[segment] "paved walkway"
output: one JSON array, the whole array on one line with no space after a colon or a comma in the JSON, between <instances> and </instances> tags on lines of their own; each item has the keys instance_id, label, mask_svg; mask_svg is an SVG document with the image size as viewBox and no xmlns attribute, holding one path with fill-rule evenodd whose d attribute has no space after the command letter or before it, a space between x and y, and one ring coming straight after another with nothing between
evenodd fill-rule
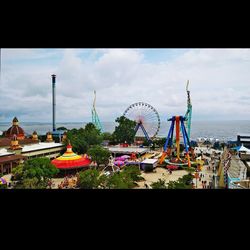
<instances>
[{"instance_id":1,"label":"paved walkway","mask_svg":"<svg viewBox=\"0 0 250 250\"><path fill-rule=\"evenodd\" d=\"M142 172L141 175L145 180L146 181L142 181L138 182L138 184L139 186L135 188L143 188L144 190L145 186L143 185L147 184L149 187L153 182L157 182L160 179L164 179L166 182L167 183L170 181L176 181L183 176L187 174L188 174L188 172L184 170L178 170L172 171L172 174L169 174L168 170L160 167L158 167L154 169L154 172Z\"/></svg>"},{"instance_id":2,"label":"paved walkway","mask_svg":"<svg viewBox=\"0 0 250 250\"><path fill-rule=\"evenodd\" d=\"M211 165L211 163L210 164L210 168L209 170L209 165L204 165L202 169L203 170L199 172L199 175L205 176L200 178L198 178L196 182L196 178L193 179L195 186L195 188L199 189L203 189L202 185L202 181L206 181L206 186L208 186L210 182L213 182L213 169ZM211 159L210 157L205 157L203 158L208 159L208 162L211 162Z\"/></svg>"}]
</instances>

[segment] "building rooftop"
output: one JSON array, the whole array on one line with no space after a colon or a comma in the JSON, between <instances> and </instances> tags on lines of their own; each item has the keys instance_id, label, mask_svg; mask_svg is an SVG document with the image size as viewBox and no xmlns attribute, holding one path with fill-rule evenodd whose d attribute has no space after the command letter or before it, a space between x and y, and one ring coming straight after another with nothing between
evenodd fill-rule
<instances>
[{"instance_id":1,"label":"building rooftop","mask_svg":"<svg viewBox=\"0 0 250 250\"><path fill-rule=\"evenodd\" d=\"M231 160L231 164L228 170L228 173L231 178L242 178L247 169L243 162L241 160L238 156L233 155Z\"/></svg>"},{"instance_id":2,"label":"building rooftop","mask_svg":"<svg viewBox=\"0 0 250 250\"><path fill-rule=\"evenodd\" d=\"M246 137L250 137L250 133L237 133L237 136Z\"/></svg>"},{"instance_id":3,"label":"building rooftop","mask_svg":"<svg viewBox=\"0 0 250 250\"><path fill-rule=\"evenodd\" d=\"M248 138L241 138L240 141L243 142L250 142L250 137Z\"/></svg>"},{"instance_id":4,"label":"building rooftop","mask_svg":"<svg viewBox=\"0 0 250 250\"><path fill-rule=\"evenodd\" d=\"M25 159L26 157L22 155L7 155L9 156L0 157L0 164L5 163L6 163L18 160Z\"/></svg>"},{"instance_id":5,"label":"building rooftop","mask_svg":"<svg viewBox=\"0 0 250 250\"><path fill-rule=\"evenodd\" d=\"M25 145L22 150L22 153L33 151L45 149L58 147L65 146L61 143L47 142L41 142L31 145Z\"/></svg>"},{"instance_id":6,"label":"building rooftop","mask_svg":"<svg viewBox=\"0 0 250 250\"><path fill-rule=\"evenodd\" d=\"M3 148L4 149L0 149L0 157L10 155L14 155L14 153L8 152L7 149Z\"/></svg>"},{"instance_id":7,"label":"building rooftop","mask_svg":"<svg viewBox=\"0 0 250 250\"><path fill-rule=\"evenodd\" d=\"M138 153L143 154L149 151L149 149L147 148L131 147L117 147L113 146L115 147L104 147L107 148L110 152L115 153L127 154Z\"/></svg>"},{"instance_id":8,"label":"building rooftop","mask_svg":"<svg viewBox=\"0 0 250 250\"><path fill-rule=\"evenodd\" d=\"M11 140L11 138L0 138L0 148L2 147L6 147L10 146ZM18 141L20 145L33 144L37 144L37 141L35 141L29 138L24 138L26 139L18 140Z\"/></svg>"},{"instance_id":9,"label":"building rooftop","mask_svg":"<svg viewBox=\"0 0 250 250\"><path fill-rule=\"evenodd\" d=\"M157 162L159 160L157 159L146 159L140 163L145 164L153 164Z\"/></svg>"}]
</instances>

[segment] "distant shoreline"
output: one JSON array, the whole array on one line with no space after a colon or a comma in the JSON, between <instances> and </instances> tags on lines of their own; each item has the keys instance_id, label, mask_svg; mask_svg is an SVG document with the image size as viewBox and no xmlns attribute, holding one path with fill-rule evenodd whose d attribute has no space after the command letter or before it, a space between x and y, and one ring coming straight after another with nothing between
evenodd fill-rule
<instances>
[{"instance_id":1,"label":"distant shoreline","mask_svg":"<svg viewBox=\"0 0 250 250\"><path fill-rule=\"evenodd\" d=\"M250 120L196 120L192 119L192 123L201 122L207 122L211 123L216 122L250 122ZM91 123L92 121L90 120L88 121L75 121L58 121L55 123L60 124L72 124ZM20 123L25 124L50 124L53 122L49 121L20 121ZM11 119L7 121L0 121L0 124L11 124L12 119ZM102 123L115 123L115 121L102 121ZM161 120L161 123L170 123L166 120Z\"/></svg>"},{"instance_id":2,"label":"distant shoreline","mask_svg":"<svg viewBox=\"0 0 250 250\"><path fill-rule=\"evenodd\" d=\"M250 120L246 120L216 121L200 121L192 121L191 134L191 140L198 140L198 138L212 138L217 139L220 141L237 141L237 134L250 134ZM20 121L19 125L21 126L28 135L32 134L34 130L41 135L45 135L48 131L52 131L52 122L24 122ZM71 129L75 128L78 129L85 126L89 122L56 122L56 127L66 127L67 129ZM163 121L157 136L159 138L163 138L167 137L168 130L171 122ZM102 122L105 132L112 133L117 125L117 122ZM11 125L11 121L9 122L0 122L0 131L4 131L8 129Z\"/></svg>"}]
</instances>

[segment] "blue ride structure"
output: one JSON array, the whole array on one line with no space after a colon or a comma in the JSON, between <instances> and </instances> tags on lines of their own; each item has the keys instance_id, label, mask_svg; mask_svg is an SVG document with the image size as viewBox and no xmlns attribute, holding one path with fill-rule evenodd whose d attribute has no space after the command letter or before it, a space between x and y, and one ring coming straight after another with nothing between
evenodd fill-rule
<instances>
[{"instance_id":1,"label":"blue ride structure","mask_svg":"<svg viewBox=\"0 0 250 250\"><path fill-rule=\"evenodd\" d=\"M176 142L175 146L177 151L175 160L171 163L181 163L186 164L190 167L191 165L190 156L189 154L191 150L191 146L188 134L186 130L184 122L185 122L187 118L182 116L174 116L167 121L171 121L171 125L163 149L164 150L160 159L159 163L162 164L166 157L168 156L170 157L173 146L173 140L174 130L175 128L176 136ZM180 131L181 131L183 139L185 149L186 157L186 162L180 158Z\"/></svg>"}]
</instances>

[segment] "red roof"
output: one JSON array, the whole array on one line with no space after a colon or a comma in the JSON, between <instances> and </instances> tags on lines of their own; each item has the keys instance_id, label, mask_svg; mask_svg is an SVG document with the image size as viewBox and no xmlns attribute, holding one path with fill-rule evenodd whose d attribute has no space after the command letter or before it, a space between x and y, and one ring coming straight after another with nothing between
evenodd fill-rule
<instances>
[{"instance_id":1,"label":"red roof","mask_svg":"<svg viewBox=\"0 0 250 250\"><path fill-rule=\"evenodd\" d=\"M83 158L83 157L77 160L71 160L63 161L55 159L50 162L54 165L55 165L56 168L61 169L71 169L85 167L89 166L91 162L91 160L87 158Z\"/></svg>"},{"instance_id":2,"label":"red roof","mask_svg":"<svg viewBox=\"0 0 250 250\"><path fill-rule=\"evenodd\" d=\"M5 132L5 136L8 137L12 137L15 133L18 137L19 135L24 136L25 132L24 134L24 131L20 126L16 125L12 125L12 127L11 127Z\"/></svg>"}]
</instances>

